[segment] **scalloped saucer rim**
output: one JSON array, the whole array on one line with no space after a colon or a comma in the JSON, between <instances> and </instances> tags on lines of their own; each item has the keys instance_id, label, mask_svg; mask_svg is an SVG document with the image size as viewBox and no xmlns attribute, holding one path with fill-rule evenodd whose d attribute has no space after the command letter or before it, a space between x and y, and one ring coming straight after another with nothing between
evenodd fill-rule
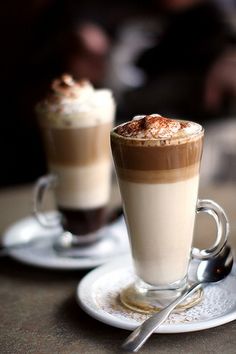
<instances>
[{"instance_id":1,"label":"scalloped saucer rim","mask_svg":"<svg viewBox=\"0 0 236 354\"><path fill-rule=\"evenodd\" d=\"M125 282L123 278L130 272L130 277L133 272L131 257L127 255L122 256L91 271L85 275L77 286L76 297L79 306L90 316L108 325L127 330L133 330L146 319L148 315L138 313L124 308L117 299L119 288L118 282L123 280L123 287ZM171 321L163 323L156 333L183 333L204 330L222 325L232 321L236 319L236 298L234 301L236 288L236 264L234 264L232 273L224 280L219 283L208 285L204 290L203 302L195 306L191 309L175 314L171 314L169 318L172 316ZM207 314L206 309L209 304L207 302L213 295L213 300L214 306L219 292L225 298L224 290L226 294L231 286L232 297L225 306L225 310L221 310L219 305L218 314L216 308L211 315ZM200 319L194 318L198 312Z\"/></svg>"}]
</instances>

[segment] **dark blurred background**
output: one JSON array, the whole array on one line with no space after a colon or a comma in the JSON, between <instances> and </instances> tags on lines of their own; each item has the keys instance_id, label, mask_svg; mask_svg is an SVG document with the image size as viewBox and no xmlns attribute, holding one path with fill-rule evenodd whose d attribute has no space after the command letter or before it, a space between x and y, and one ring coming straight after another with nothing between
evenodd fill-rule
<instances>
[{"instance_id":1,"label":"dark blurred background","mask_svg":"<svg viewBox=\"0 0 236 354\"><path fill-rule=\"evenodd\" d=\"M116 123L131 119L135 114L159 113L163 115L198 121L204 125L221 123L228 119L236 119L236 0L159 0L154 1L130 0L108 1L82 0L9 0L1 3L0 20L1 52L0 58L1 82L1 120L0 143L1 162L0 187L31 182L47 171L42 143L34 111L35 104L46 94L52 79L66 72L72 74L75 79L88 78L96 88L107 87L112 89L118 104Z\"/></svg>"}]
</instances>

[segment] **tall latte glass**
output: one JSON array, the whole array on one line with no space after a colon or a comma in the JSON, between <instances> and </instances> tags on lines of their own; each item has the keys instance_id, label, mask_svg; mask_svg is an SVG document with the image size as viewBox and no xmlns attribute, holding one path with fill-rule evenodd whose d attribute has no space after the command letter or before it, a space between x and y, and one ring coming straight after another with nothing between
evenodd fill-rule
<instances>
[{"instance_id":1,"label":"tall latte glass","mask_svg":"<svg viewBox=\"0 0 236 354\"><path fill-rule=\"evenodd\" d=\"M52 82L51 90L45 99L37 105L37 114L42 133L50 174L39 179L35 191L35 214L42 225L50 227L56 224L57 220L48 220L42 209L41 201L43 193L49 188L54 188L57 206L62 217L64 228L81 240L80 235L85 242L96 239L95 232L105 224L107 213L106 208L110 195L111 159L109 140L109 134L113 124L115 109L115 104L111 92L106 89L95 90L88 81L74 81L70 75L64 75Z\"/></svg>"},{"instance_id":2,"label":"tall latte glass","mask_svg":"<svg viewBox=\"0 0 236 354\"><path fill-rule=\"evenodd\" d=\"M121 293L121 301L129 307L144 312L154 311L164 306L181 293L187 286L187 274L191 254L200 259L209 258L218 252L225 244L227 237L228 223L223 210L215 202L208 200L198 200L199 171L203 145L204 130L198 123L168 119L154 114L147 116L138 116L131 121L115 128L111 133L111 147L122 198L136 276L136 281ZM206 212L214 217L217 225L217 235L215 244L208 250L199 250L192 247L195 218L196 212ZM200 299L200 292L183 306L191 306Z\"/></svg>"}]
</instances>

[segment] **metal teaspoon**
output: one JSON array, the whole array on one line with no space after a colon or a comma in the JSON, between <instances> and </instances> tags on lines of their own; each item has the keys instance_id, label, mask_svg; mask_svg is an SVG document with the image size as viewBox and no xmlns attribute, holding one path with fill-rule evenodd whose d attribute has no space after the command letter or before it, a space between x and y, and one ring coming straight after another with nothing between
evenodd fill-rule
<instances>
[{"instance_id":1,"label":"metal teaspoon","mask_svg":"<svg viewBox=\"0 0 236 354\"><path fill-rule=\"evenodd\" d=\"M160 312L156 313L146 320L129 335L122 345L122 349L128 351L133 352L137 352L143 345L155 330L165 321L176 306L202 286L212 282L217 282L225 278L230 272L232 268L233 264L233 257L230 246L225 246L217 255L207 260L201 261L197 269L197 282L193 284L190 288L166 307L161 310Z\"/></svg>"}]
</instances>

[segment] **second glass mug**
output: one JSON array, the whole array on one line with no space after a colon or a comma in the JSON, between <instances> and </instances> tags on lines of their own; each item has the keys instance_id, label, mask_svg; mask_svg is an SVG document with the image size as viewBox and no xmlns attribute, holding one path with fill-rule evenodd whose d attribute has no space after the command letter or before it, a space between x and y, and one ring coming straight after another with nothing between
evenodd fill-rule
<instances>
[{"instance_id":1,"label":"second glass mug","mask_svg":"<svg viewBox=\"0 0 236 354\"><path fill-rule=\"evenodd\" d=\"M60 225L67 231L74 235L73 240L76 243L87 243L97 240L100 236L99 230L105 225L109 217L107 205L110 197L111 173L112 169L111 158L109 143L109 133L112 126L110 122L106 124L88 128L66 129L62 130L46 126L42 128L46 148L49 171L49 174L38 179L35 186L34 193L34 214L41 225L45 227L50 228ZM51 216L43 211L43 198L45 194L50 189L54 191L55 198L57 209L60 212Z\"/></svg>"},{"instance_id":2,"label":"second glass mug","mask_svg":"<svg viewBox=\"0 0 236 354\"><path fill-rule=\"evenodd\" d=\"M165 306L172 300L181 294L188 285L187 278L188 269L191 256L200 260L207 259L218 253L226 243L228 234L228 220L222 208L215 201L198 199L199 170L202 153L204 130L199 124L199 131L188 139L181 138L178 144L170 146L158 143L153 140L124 137L116 133L117 126L111 131L111 147L120 189L129 237L135 273L135 282L123 290L120 295L122 303L126 306L140 312L153 312ZM213 246L208 249L201 250L192 247L195 218L195 213L207 213L214 218L217 228L216 240ZM190 307L201 300L201 292L198 292L187 302L180 305L185 308Z\"/></svg>"},{"instance_id":3,"label":"second glass mug","mask_svg":"<svg viewBox=\"0 0 236 354\"><path fill-rule=\"evenodd\" d=\"M52 81L49 93L36 105L36 111L47 163L50 174L39 179L36 184L34 196L34 213L40 224L46 227L53 227L58 224L63 226L65 230L75 236L73 240L80 242L87 242L95 240L99 237L98 230L108 222L107 205L110 197L111 169L111 156L109 142L109 134L112 127L115 115L115 102L111 91L107 89L96 89L86 80L75 81L70 75L64 74ZM48 189L53 189L59 213L59 217L48 220L48 214L44 213L42 206L43 196Z\"/></svg>"}]
</instances>

